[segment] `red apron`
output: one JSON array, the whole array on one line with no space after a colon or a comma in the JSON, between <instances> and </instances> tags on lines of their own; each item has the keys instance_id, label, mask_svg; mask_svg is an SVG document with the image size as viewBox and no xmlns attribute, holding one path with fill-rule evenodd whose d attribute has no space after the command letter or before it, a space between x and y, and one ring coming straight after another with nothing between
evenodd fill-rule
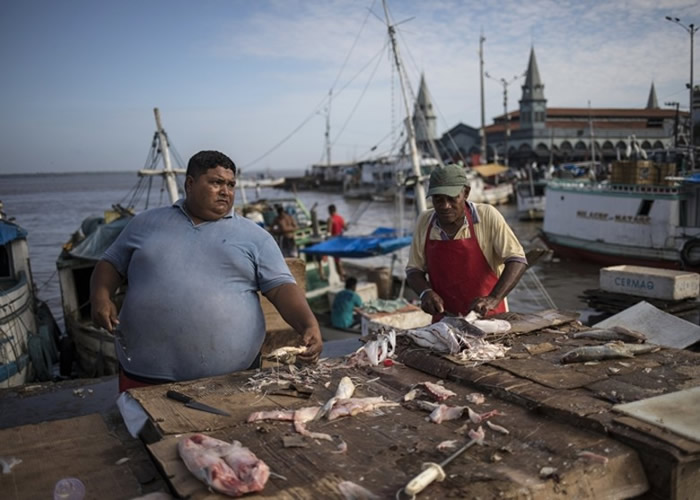
<instances>
[{"instance_id":1,"label":"red apron","mask_svg":"<svg viewBox=\"0 0 700 500\"><path fill-rule=\"evenodd\" d=\"M466 315L472 302L477 298L489 295L498 280L496 273L490 267L478 243L469 207L467 205L466 214L470 238L463 239L435 240L430 240L430 234L435 218L428 226L425 247L425 255L431 288L443 299L445 311L455 314ZM501 301L497 307L489 312L488 315L506 312L505 302ZM439 321L443 315L433 316L433 322Z\"/></svg>"}]
</instances>

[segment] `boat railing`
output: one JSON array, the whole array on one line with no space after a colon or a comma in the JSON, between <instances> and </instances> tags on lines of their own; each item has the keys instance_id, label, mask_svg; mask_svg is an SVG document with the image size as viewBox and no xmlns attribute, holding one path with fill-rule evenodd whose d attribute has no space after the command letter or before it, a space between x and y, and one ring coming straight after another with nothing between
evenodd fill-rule
<instances>
[{"instance_id":1,"label":"boat railing","mask_svg":"<svg viewBox=\"0 0 700 500\"><path fill-rule=\"evenodd\" d=\"M605 193L616 192L622 194L638 194L661 195L680 195L683 191L682 186L674 185L638 184L631 184L587 181L567 179L555 179L548 182L548 189L558 190L558 189Z\"/></svg>"}]
</instances>

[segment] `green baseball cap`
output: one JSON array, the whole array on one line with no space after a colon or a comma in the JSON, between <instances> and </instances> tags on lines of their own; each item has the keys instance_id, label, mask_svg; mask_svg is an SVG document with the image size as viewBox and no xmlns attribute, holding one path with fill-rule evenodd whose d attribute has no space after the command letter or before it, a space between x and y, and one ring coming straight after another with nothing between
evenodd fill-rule
<instances>
[{"instance_id":1,"label":"green baseball cap","mask_svg":"<svg viewBox=\"0 0 700 500\"><path fill-rule=\"evenodd\" d=\"M443 167L434 168L430 176L427 196L440 195L445 195L451 197L457 197L467 183L466 173L462 166L455 164L450 164Z\"/></svg>"}]
</instances>

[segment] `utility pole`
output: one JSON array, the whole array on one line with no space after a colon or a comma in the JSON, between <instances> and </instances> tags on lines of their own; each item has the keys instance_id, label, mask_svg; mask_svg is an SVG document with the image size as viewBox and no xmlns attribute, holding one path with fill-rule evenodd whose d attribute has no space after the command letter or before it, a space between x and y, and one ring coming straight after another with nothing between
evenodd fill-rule
<instances>
[{"instance_id":1,"label":"utility pole","mask_svg":"<svg viewBox=\"0 0 700 500\"><path fill-rule=\"evenodd\" d=\"M679 115L679 103L674 101L675 102L665 102L664 104L667 106L675 106L674 132L674 148L677 148L678 144L678 137Z\"/></svg>"},{"instance_id":2,"label":"utility pole","mask_svg":"<svg viewBox=\"0 0 700 500\"><path fill-rule=\"evenodd\" d=\"M499 82L503 87L503 93L504 99L503 99L505 123L504 142L504 165L508 167L509 163L508 142L510 134L509 116L507 106L508 97L507 96L507 92L508 86L517 80L522 75L516 75L509 80L502 78L499 79L491 76L486 71L485 76Z\"/></svg>"},{"instance_id":3,"label":"utility pole","mask_svg":"<svg viewBox=\"0 0 700 500\"><path fill-rule=\"evenodd\" d=\"M665 16L666 19L680 26L690 34L690 71L689 94L689 135L688 146L689 164L691 172L695 168L693 134L693 69L694 47L694 35L700 28L691 23L687 26L681 22L679 18L675 17Z\"/></svg>"},{"instance_id":4,"label":"utility pole","mask_svg":"<svg viewBox=\"0 0 700 500\"><path fill-rule=\"evenodd\" d=\"M480 36L479 50L480 68L480 86L481 108L481 163L484 164L488 163L487 138L485 128L485 110L484 87L484 71L483 48L483 44L486 39L483 35L483 30Z\"/></svg>"}]
</instances>

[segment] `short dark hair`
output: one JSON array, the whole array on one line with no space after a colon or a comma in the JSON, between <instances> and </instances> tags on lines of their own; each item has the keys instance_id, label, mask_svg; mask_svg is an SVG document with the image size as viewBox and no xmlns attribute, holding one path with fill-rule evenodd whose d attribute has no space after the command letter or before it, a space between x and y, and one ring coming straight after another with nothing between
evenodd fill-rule
<instances>
[{"instance_id":1,"label":"short dark hair","mask_svg":"<svg viewBox=\"0 0 700 500\"><path fill-rule=\"evenodd\" d=\"M186 173L187 176L191 176L196 179L208 170L219 166L233 171L234 175L236 174L236 167L233 161L227 156L220 152L212 150L204 150L197 153L191 157L188 163Z\"/></svg>"},{"instance_id":2,"label":"short dark hair","mask_svg":"<svg viewBox=\"0 0 700 500\"><path fill-rule=\"evenodd\" d=\"M348 277L345 282L345 288L354 290L356 287L358 280L354 277Z\"/></svg>"},{"instance_id":3,"label":"short dark hair","mask_svg":"<svg viewBox=\"0 0 700 500\"><path fill-rule=\"evenodd\" d=\"M335 213L336 211L336 206L334 204L330 204L332 205L329 205L328 209L330 213Z\"/></svg>"}]
</instances>

